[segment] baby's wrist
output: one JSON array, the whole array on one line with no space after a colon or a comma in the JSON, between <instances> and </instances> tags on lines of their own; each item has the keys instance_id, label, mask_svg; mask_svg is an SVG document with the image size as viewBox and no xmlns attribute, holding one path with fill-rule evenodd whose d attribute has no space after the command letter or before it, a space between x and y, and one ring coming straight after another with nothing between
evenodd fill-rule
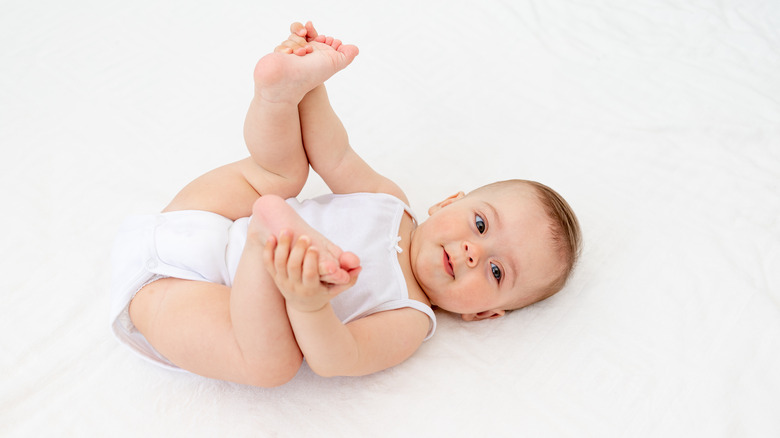
<instances>
[{"instance_id":1,"label":"baby's wrist","mask_svg":"<svg viewBox=\"0 0 780 438\"><path fill-rule=\"evenodd\" d=\"M294 303L288 301L287 305L288 309L288 315L291 311L300 314L308 314L310 315L319 313L325 311L329 306L329 302L319 303L306 303L300 302Z\"/></svg>"}]
</instances>

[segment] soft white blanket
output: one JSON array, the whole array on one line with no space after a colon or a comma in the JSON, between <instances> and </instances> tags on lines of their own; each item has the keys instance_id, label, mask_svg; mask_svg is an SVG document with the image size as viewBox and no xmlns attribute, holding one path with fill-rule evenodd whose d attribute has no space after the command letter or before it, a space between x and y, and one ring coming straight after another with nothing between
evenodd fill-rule
<instances>
[{"instance_id":1,"label":"soft white blanket","mask_svg":"<svg viewBox=\"0 0 780 438\"><path fill-rule=\"evenodd\" d=\"M0 6L0 172L2 215L0 354L0 436L449 436L780 436L780 63L780 3L773 1L494 1L464 2L397 0L390 2L306 1L10 1ZM241 124L252 90L251 74L255 61L286 37L290 21L307 20L362 49L356 62L329 82L330 95L358 151L380 171L401 183L422 219L433 202L493 180L516 177L541 180L565 194L579 215L586 235L582 261L568 287L555 297L494 321L467 323L440 312L438 333L412 359L392 369L365 378L321 378L304 368L292 383L277 389L255 389L157 369L114 342L108 330L107 257L117 225L128 214L159 211L186 182L211 168L245 156ZM326 187L315 178L302 196L319 195Z\"/></svg>"}]
</instances>

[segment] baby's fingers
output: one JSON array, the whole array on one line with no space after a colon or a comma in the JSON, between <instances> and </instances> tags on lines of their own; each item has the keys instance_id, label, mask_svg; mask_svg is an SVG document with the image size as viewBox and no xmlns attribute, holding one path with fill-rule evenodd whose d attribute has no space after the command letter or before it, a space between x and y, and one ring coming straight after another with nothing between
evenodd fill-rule
<instances>
[{"instance_id":1,"label":"baby's fingers","mask_svg":"<svg viewBox=\"0 0 780 438\"><path fill-rule=\"evenodd\" d=\"M302 236L297 240L290 253L287 262L287 274L289 279L296 282L300 281L302 275L304 258L311 243L310 239L306 236Z\"/></svg>"},{"instance_id":2,"label":"baby's fingers","mask_svg":"<svg viewBox=\"0 0 780 438\"><path fill-rule=\"evenodd\" d=\"M312 246L308 248L303 263L302 281L305 286L310 287L315 287L320 285L319 264L319 252L317 248Z\"/></svg>"},{"instance_id":3,"label":"baby's fingers","mask_svg":"<svg viewBox=\"0 0 780 438\"><path fill-rule=\"evenodd\" d=\"M273 264L277 275L279 275L284 278L287 278L287 270L288 260L290 253L290 248L292 237L291 231L286 230L282 230L279 236L273 257Z\"/></svg>"},{"instance_id":4,"label":"baby's fingers","mask_svg":"<svg viewBox=\"0 0 780 438\"><path fill-rule=\"evenodd\" d=\"M266 241L264 248L263 255L264 266L270 275L275 276L276 272L274 261L274 251L276 247L277 243L275 236L271 235Z\"/></svg>"},{"instance_id":5,"label":"baby's fingers","mask_svg":"<svg viewBox=\"0 0 780 438\"><path fill-rule=\"evenodd\" d=\"M303 24L299 22L293 22L290 27L290 31L291 33L302 37L306 36L307 30Z\"/></svg>"}]
</instances>

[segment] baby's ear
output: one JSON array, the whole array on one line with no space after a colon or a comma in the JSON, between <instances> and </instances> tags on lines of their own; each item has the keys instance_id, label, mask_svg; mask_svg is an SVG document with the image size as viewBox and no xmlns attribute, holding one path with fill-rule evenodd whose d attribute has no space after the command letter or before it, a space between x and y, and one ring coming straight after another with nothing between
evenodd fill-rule
<instances>
[{"instance_id":1,"label":"baby's ear","mask_svg":"<svg viewBox=\"0 0 780 438\"><path fill-rule=\"evenodd\" d=\"M430 207L428 211L429 216L444 207L456 201L465 197L465 193L461 191L459 192L446 198L446 199Z\"/></svg>"},{"instance_id":2,"label":"baby's ear","mask_svg":"<svg viewBox=\"0 0 780 438\"><path fill-rule=\"evenodd\" d=\"M487 319L493 319L501 317L505 314L505 310L490 310L472 314L462 314L461 316L464 321L477 321Z\"/></svg>"}]
</instances>

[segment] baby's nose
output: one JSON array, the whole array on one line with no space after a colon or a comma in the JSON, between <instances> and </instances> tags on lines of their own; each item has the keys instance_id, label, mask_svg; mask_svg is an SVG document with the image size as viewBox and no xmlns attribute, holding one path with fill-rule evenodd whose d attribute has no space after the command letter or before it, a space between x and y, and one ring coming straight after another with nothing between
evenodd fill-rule
<instances>
[{"instance_id":1,"label":"baby's nose","mask_svg":"<svg viewBox=\"0 0 780 438\"><path fill-rule=\"evenodd\" d=\"M466 256L466 263L469 267L473 267L477 265L481 256L481 250L479 246L473 243L466 241L462 242L462 248Z\"/></svg>"}]
</instances>

